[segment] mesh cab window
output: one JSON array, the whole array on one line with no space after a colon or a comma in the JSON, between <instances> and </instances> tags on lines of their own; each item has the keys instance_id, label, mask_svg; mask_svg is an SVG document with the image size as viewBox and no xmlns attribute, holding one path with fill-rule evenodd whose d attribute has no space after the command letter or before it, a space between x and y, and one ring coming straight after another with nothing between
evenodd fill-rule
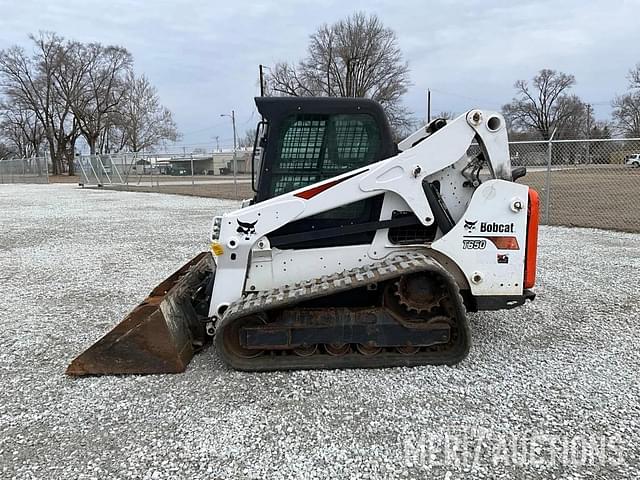
<instances>
[{"instance_id":1,"label":"mesh cab window","mask_svg":"<svg viewBox=\"0 0 640 480\"><path fill-rule=\"evenodd\" d=\"M376 161L380 146L380 134L376 122L370 115L364 114L338 115L301 115L292 115L283 122L278 145L278 155L272 171L271 194L276 196L363 166Z\"/></svg>"}]
</instances>

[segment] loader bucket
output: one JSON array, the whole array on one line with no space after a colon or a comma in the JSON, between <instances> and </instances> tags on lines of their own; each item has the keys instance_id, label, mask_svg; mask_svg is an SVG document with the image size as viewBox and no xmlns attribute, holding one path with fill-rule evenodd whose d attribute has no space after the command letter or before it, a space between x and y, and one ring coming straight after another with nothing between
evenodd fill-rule
<instances>
[{"instance_id":1,"label":"loader bucket","mask_svg":"<svg viewBox=\"0 0 640 480\"><path fill-rule=\"evenodd\" d=\"M107 334L72 361L65 373L72 376L97 375L179 373L184 371L198 347L207 341L204 324L198 317L194 303L195 291L201 291L214 273L215 266L210 252L202 252L157 286L148 297Z\"/></svg>"}]
</instances>

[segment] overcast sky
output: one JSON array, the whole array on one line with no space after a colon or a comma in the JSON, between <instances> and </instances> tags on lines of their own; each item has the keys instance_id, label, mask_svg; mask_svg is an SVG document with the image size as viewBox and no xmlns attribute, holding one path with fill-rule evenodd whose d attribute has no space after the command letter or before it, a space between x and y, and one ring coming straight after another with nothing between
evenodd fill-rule
<instances>
[{"instance_id":1,"label":"overcast sky","mask_svg":"<svg viewBox=\"0 0 640 480\"><path fill-rule=\"evenodd\" d=\"M231 121L219 114L236 110L239 135L257 122L252 98L259 93L257 74L259 64L271 65L280 60L294 61L304 55L309 35L321 24L334 22L358 9L379 15L385 25L396 31L401 49L409 63L413 84L404 101L417 117L425 117L425 89L432 88L432 110L462 112L473 107L498 109L513 96L513 81L532 77L540 68L552 68L576 75L575 93L594 105L597 118L608 118L610 100L627 89L626 73L640 60L640 0L578 1L518 1L374 0L364 1L324 0L309 2L286 0L241 1L173 0L134 1L122 0L0 0L0 49L15 44L28 45L27 33L48 30L84 42L94 41L125 46L134 54L136 72L146 74L157 87L163 103L173 111L187 148L214 146L216 134L222 146L232 145Z\"/></svg>"}]
</instances>

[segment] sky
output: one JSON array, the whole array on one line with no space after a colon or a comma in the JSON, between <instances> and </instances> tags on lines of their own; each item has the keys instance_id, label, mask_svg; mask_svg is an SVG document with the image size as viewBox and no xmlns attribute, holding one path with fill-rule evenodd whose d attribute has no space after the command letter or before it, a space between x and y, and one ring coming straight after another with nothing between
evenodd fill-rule
<instances>
[{"instance_id":1,"label":"sky","mask_svg":"<svg viewBox=\"0 0 640 480\"><path fill-rule=\"evenodd\" d=\"M53 31L69 39L125 46L134 56L136 73L147 75L157 88L163 104L171 109L184 138L177 143L188 151L197 147L210 149L216 146L216 138L223 149L233 144L231 118L219 116L235 110L239 137L259 120L252 98L259 94L258 64L272 65L279 61L296 61L304 56L309 37L323 23L332 23L356 11L374 13L397 34L398 43L409 64L412 84L403 102L419 118L425 118L427 88L432 90L432 112L448 111L460 113L472 108L499 110L515 93L513 85L517 79L529 79L544 67L576 75L575 93L594 106L596 118L607 119L612 98L627 89L627 71L640 61L640 0L579 1L427 0L372 0L364 1L324 0L309 2L293 0L226 1L164 0L143 1L123 0L0 0L0 50L16 44L31 48L27 36L42 30Z\"/></svg>"}]
</instances>

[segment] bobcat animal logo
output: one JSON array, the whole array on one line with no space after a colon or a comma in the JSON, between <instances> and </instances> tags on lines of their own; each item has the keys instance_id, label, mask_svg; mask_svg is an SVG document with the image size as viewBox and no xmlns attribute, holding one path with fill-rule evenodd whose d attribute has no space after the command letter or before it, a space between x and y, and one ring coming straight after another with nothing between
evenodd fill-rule
<instances>
[{"instance_id":1,"label":"bobcat animal logo","mask_svg":"<svg viewBox=\"0 0 640 480\"><path fill-rule=\"evenodd\" d=\"M241 234L245 235L245 240L249 240L252 235L256 234L255 226L257 222L257 220L254 222L243 222L237 219L238 226L236 231Z\"/></svg>"},{"instance_id":2,"label":"bobcat animal logo","mask_svg":"<svg viewBox=\"0 0 640 480\"><path fill-rule=\"evenodd\" d=\"M465 220L464 228L469 232L471 232L476 229L476 224L479 222L477 221L472 222Z\"/></svg>"}]
</instances>

